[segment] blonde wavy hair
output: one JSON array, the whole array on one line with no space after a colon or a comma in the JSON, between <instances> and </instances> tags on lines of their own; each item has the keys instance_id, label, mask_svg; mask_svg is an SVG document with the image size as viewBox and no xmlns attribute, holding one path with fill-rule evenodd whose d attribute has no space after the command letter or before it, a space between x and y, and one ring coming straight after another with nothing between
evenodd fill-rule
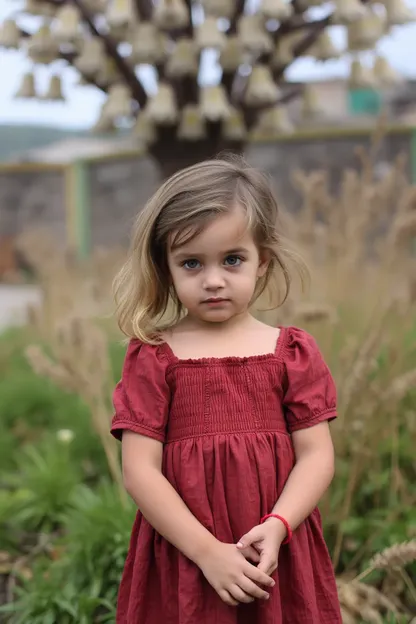
<instances>
[{"instance_id":1,"label":"blonde wavy hair","mask_svg":"<svg viewBox=\"0 0 416 624\"><path fill-rule=\"evenodd\" d=\"M165 181L140 212L135 223L128 258L113 282L117 321L121 330L127 337L136 338L148 343L160 342L160 332L178 321L185 312L173 289L167 262L168 243L180 246L199 234L210 221L239 205L246 211L248 226L259 249L268 253L270 261L266 274L257 281L253 302L267 289L277 295L277 300L273 307L278 307L287 299L291 285L290 262L300 275L303 284L307 275L307 268L301 259L284 244L280 233L278 205L267 177L246 163L241 157L235 156L204 161L182 170ZM170 321L166 322L166 313L172 311Z\"/></svg>"}]
</instances>

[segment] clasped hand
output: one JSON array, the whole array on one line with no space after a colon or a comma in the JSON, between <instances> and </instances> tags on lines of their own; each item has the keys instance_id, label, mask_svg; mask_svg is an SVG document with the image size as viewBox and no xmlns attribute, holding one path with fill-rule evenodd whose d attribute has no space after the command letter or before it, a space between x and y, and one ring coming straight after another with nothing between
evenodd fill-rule
<instances>
[{"instance_id":1,"label":"clasped hand","mask_svg":"<svg viewBox=\"0 0 416 624\"><path fill-rule=\"evenodd\" d=\"M285 531L280 522L270 518L265 523L256 526L239 540L237 545L218 542L206 554L199 566L207 580L226 604L233 606L243 603L253 602L256 598L265 600L269 599L269 593L260 587L270 588L274 586L276 582L270 576L277 568L279 550L285 535Z\"/></svg>"}]
</instances>

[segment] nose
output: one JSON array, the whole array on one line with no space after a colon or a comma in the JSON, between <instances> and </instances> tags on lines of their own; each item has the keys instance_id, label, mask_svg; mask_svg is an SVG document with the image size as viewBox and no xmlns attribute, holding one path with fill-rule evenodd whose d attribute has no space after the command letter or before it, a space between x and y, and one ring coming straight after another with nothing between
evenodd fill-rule
<instances>
[{"instance_id":1,"label":"nose","mask_svg":"<svg viewBox=\"0 0 416 624\"><path fill-rule=\"evenodd\" d=\"M225 282L224 277L220 268L218 267L212 267L208 268L205 268L203 278L203 289L211 291L216 291L221 289L225 287Z\"/></svg>"}]
</instances>

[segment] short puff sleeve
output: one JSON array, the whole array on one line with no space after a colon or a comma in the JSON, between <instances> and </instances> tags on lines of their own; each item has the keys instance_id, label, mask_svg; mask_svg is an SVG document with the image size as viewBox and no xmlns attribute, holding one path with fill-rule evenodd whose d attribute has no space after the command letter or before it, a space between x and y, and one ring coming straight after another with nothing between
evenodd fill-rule
<instances>
[{"instance_id":1,"label":"short puff sleeve","mask_svg":"<svg viewBox=\"0 0 416 624\"><path fill-rule=\"evenodd\" d=\"M336 418L336 387L329 369L325 362L314 338L304 330L293 328L287 328L288 333L284 351L284 358L286 374L283 402L287 426L290 433L313 426L323 421L329 421Z\"/></svg>"},{"instance_id":2,"label":"short puff sleeve","mask_svg":"<svg viewBox=\"0 0 416 624\"><path fill-rule=\"evenodd\" d=\"M111 426L111 432L114 437L121 440L123 430L129 430L155 439L161 442L165 441L170 399L170 391L166 378L167 361L160 355L158 347L142 343L138 340L131 340L127 350L123 367L122 376L113 393L113 401L115 412Z\"/></svg>"}]
</instances>

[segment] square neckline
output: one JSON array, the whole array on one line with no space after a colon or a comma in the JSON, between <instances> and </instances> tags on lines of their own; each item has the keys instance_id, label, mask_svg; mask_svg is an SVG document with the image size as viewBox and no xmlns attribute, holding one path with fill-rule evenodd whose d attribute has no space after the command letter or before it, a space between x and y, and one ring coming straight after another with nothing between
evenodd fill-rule
<instances>
[{"instance_id":1,"label":"square neckline","mask_svg":"<svg viewBox=\"0 0 416 624\"><path fill-rule=\"evenodd\" d=\"M282 326L278 325L279 333L276 340L274 350L268 353L262 354L256 354L245 356L233 356L211 357L189 358L179 358L174 352L169 344L165 340L160 346L170 363L178 365L197 364L203 365L212 364L217 364L217 365L229 363L237 364L262 361L276 358L280 354L284 340L284 337L286 328Z\"/></svg>"}]
</instances>

